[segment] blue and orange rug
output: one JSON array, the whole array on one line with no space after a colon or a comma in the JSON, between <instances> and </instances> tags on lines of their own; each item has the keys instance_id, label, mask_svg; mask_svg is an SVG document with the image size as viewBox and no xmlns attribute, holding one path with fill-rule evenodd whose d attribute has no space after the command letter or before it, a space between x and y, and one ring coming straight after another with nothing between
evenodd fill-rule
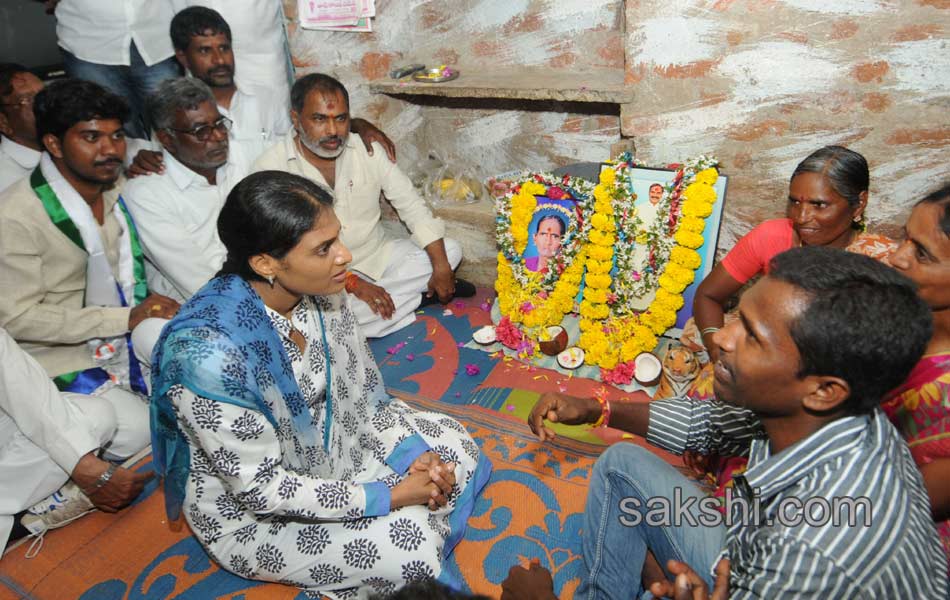
<instances>
[{"instance_id":1,"label":"blue and orange rug","mask_svg":"<svg viewBox=\"0 0 950 600\"><path fill-rule=\"evenodd\" d=\"M411 327L371 344L391 393L422 409L442 411L462 421L494 464L493 476L476 506L464 539L458 546L448 566L471 592L500 597L500 584L512 565L537 557L553 573L556 593L564 600L572 597L582 570L580 551L581 517L591 467L605 444L619 440L619 432L591 432L583 428L564 428L556 441L541 446L523 421L540 393L551 389L589 395L600 383L561 375L463 347L475 329L491 321L482 306L489 294L482 290L477 298L425 309ZM38 557L25 559L26 545L8 552L0 562L0 600L16 598L106 600L293 599L305 597L297 589L245 580L216 567L184 525L166 523L161 494L154 482L134 505L116 514L94 513L62 529L48 533ZM147 457L135 468L150 471L152 462ZM611 389L612 399L622 401L625 394Z\"/></svg>"}]
</instances>

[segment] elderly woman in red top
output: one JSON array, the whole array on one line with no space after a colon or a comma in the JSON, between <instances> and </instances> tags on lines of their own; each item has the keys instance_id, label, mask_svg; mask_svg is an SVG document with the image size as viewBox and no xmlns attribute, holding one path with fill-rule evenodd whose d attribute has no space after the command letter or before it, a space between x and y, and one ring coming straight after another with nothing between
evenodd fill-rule
<instances>
[{"instance_id":1,"label":"elderly woman in red top","mask_svg":"<svg viewBox=\"0 0 950 600\"><path fill-rule=\"evenodd\" d=\"M830 246L864 254L877 259L884 259L897 246L888 237L863 233L865 211L868 197L869 173L867 161L862 155L841 146L827 146L812 153L797 166L790 180L786 218L765 221L743 237L701 283L696 294L693 307L695 322L713 364L718 356L718 349L712 341L712 334L724 324L724 304L752 278L765 272L771 259L781 252L797 246Z\"/></svg>"}]
</instances>

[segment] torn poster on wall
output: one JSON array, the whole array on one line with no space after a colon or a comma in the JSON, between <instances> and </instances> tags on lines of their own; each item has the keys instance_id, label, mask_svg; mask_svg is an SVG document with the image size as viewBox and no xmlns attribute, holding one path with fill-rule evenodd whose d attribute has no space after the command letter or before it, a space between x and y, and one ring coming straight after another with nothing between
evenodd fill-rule
<instances>
[{"instance_id":1,"label":"torn poster on wall","mask_svg":"<svg viewBox=\"0 0 950 600\"><path fill-rule=\"evenodd\" d=\"M375 0L298 0L298 14L301 27L308 29L359 32L372 32L372 18L376 16Z\"/></svg>"}]
</instances>

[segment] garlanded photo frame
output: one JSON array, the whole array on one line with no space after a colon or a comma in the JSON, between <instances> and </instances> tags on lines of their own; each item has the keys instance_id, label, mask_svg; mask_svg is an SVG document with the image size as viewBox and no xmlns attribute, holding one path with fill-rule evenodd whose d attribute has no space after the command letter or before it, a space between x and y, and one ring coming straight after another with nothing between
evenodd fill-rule
<instances>
[{"instance_id":1,"label":"garlanded photo frame","mask_svg":"<svg viewBox=\"0 0 950 600\"><path fill-rule=\"evenodd\" d=\"M677 313L676 324L665 333L666 337L677 338L681 335L684 326L693 313L693 300L699 284L713 268L727 190L728 176L720 174L713 186L716 193L716 199L712 206L712 212L705 220L705 227L702 233L704 242L696 251L702 260L701 265L696 269L694 281L682 292L684 305ZM668 218L670 213L656 215L664 194L668 193L675 185L678 169L668 168L632 167L630 171L630 190L637 198L635 202L643 227L649 231L657 216Z\"/></svg>"},{"instance_id":2,"label":"garlanded photo frame","mask_svg":"<svg viewBox=\"0 0 950 600\"><path fill-rule=\"evenodd\" d=\"M582 363L599 368L600 380L620 385L630 384L638 355L655 350L661 335L676 335L689 316L696 282L712 268L725 190L713 157L698 156L671 170L642 167L629 153L605 164L596 183L568 176L557 177L547 173L528 173L502 197L496 199L496 235L498 243L497 315L494 338L523 360L534 360L553 329L567 331L582 354ZM539 246L545 246L547 255L542 264ZM691 286L689 301L683 296Z\"/></svg>"}]
</instances>

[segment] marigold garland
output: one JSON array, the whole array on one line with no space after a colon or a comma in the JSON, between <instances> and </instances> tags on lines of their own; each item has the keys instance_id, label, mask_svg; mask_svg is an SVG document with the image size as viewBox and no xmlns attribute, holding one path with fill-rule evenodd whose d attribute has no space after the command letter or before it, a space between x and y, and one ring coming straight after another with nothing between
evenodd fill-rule
<instances>
[{"instance_id":1,"label":"marigold garland","mask_svg":"<svg viewBox=\"0 0 950 600\"><path fill-rule=\"evenodd\" d=\"M637 214L628 172L637 163L626 153L601 172L598 184L592 187L581 180L558 179L546 174L531 174L507 196L496 202L499 247L497 289L500 309L508 327L519 327L527 341L540 339L547 327L559 323L567 313L578 310L581 334L578 344L585 351L587 363L600 366L603 381L623 384L631 382L633 359L642 352L654 349L659 336L676 322L676 313L685 304L681 293L693 280L702 260L696 250L704 244L705 219L710 215L717 198L713 187L718 177L714 159L702 156L684 165L665 189L654 224L644 227ZM528 228L537 206L536 196L551 194L552 188L561 194L566 186L579 205L554 266L544 274L526 271L521 258L528 241ZM651 264L649 268L633 269L633 246L647 244ZM644 297L647 292L656 294L646 311L634 311L630 305L633 296ZM584 290L579 307L574 306L582 282ZM613 272L628 274L614 280Z\"/></svg>"},{"instance_id":2,"label":"marigold garland","mask_svg":"<svg viewBox=\"0 0 950 600\"><path fill-rule=\"evenodd\" d=\"M575 310L575 301L583 278L586 259L586 238L590 229L590 216L592 209L592 184L585 180L566 176L561 178L543 174L525 174L526 180L504 197L496 200L496 228L499 248L496 285L501 313L513 323L521 325L529 339L539 339L548 326L559 324L565 315ZM553 267L543 272L533 272L526 269L521 256L527 246L528 229L537 207L537 196L545 196L557 199L571 198L577 202L577 209L571 219L559 253L555 258Z\"/></svg>"}]
</instances>

